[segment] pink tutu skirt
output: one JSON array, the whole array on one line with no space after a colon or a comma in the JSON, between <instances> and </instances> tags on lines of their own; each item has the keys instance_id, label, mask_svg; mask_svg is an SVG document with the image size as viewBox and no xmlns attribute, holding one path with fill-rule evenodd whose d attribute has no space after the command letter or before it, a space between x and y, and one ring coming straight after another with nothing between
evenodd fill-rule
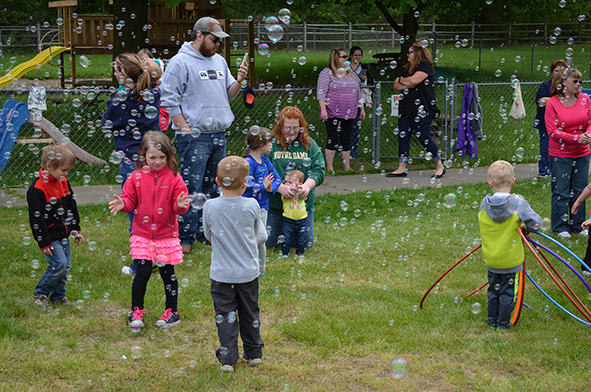
<instances>
[{"instance_id":1,"label":"pink tutu skirt","mask_svg":"<svg viewBox=\"0 0 591 392\"><path fill-rule=\"evenodd\" d=\"M183 253L179 238L172 238L152 240L136 235L132 235L130 240L131 244L131 249L130 254L134 260L135 259L151 260L158 266L179 264L183 262Z\"/></svg>"}]
</instances>

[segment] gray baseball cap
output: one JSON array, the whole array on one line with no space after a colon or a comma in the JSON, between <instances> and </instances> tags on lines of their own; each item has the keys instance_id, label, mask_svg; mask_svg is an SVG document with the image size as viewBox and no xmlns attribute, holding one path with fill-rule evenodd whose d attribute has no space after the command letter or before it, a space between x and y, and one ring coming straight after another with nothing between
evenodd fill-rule
<instances>
[{"instance_id":1,"label":"gray baseball cap","mask_svg":"<svg viewBox=\"0 0 591 392\"><path fill-rule=\"evenodd\" d=\"M199 31L203 33L208 33L212 34L217 37L222 38L229 37L229 34L225 33L222 28L221 24L215 19L210 17L202 17L194 24L193 31L195 32Z\"/></svg>"}]
</instances>

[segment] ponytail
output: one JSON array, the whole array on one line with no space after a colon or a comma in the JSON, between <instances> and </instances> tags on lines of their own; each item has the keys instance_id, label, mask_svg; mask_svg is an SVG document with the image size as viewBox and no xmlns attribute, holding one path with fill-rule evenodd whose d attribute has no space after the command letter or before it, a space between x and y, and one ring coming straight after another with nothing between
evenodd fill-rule
<instances>
[{"instance_id":1,"label":"ponytail","mask_svg":"<svg viewBox=\"0 0 591 392\"><path fill-rule=\"evenodd\" d=\"M134 86L130 89L136 94L136 99L138 103L142 100L142 92L149 89L153 85L160 79L162 72L159 66L154 61L149 61L144 64L142 62L136 54L130 53L123 53L116 58L116 63L125 74L129 78L134 82Z\"/></svg>"}]
</instances>

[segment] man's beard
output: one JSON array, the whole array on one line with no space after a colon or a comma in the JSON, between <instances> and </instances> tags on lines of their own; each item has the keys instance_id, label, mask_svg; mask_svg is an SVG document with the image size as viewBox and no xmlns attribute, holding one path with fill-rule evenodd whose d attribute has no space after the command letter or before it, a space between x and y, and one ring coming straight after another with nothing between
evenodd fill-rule
<instances>
[{"instance_id":1,"label":"man's beard","mask_svg":"<svg viewBox=\"0 0 591 392\"><path fill-rule=\"evenodd\" d=\"M200 53L204 56L206 57L210 57L214 56L217 52L216 48L214 47L212 48L208 48L200 47L199 52Z\"/></svg>"}]
</instances>

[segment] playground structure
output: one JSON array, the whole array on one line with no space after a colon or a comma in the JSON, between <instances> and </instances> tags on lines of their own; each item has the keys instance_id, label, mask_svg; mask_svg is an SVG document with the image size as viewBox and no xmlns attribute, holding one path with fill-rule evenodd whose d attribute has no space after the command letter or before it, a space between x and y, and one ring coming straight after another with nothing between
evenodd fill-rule
<instances>
[{"instance_id":1,"label":"playground structure","mask_svg":"<svg viewBox=\"0 0 591 392\"><path fill-rule=\"evenodd\" d=\"M118 22L113 15L78 15L73 10L78 4L78 0L51 1L47 6L58 9L58 27L44 36L42 42L46 48L32 59L17 65L0 78L0 89L8 86L25 75L29 71L42 67L59 55L60 79L62 90L68 85L73 88L86 85L99 86L109 86L116 85L114 79L83 81L76 78L77 56L92 54L112 55L114 34L118 30L114 27ZM145 46L153 52L155 57L169 58L176 54L183 42L190 40L190 33L196 20L204 16L215 16L229 33L232 25L248 25L248 33L245 46L240 45L241 49L232 53L232 44L229 39L223 41L221 50L230 68L237 68L238 59L242 59L245 51L249 53L250 63L248 79L255 82L255 51L253 23L245 20L220 19L222 5L218 3L212 4L207 0L199 0L195 2L182 2L177 7L165 8L165 1L156 1L149 7L147 28L148 42ZM0 121L0 146L2 153L0 161L0 173L2 173L11 155L14 144L49 143L56 141L67 145L81 162L99 165L106 165L105 161L92 155L76 145L53 124L45 118L38 118L34 120L25 103L9 100L5 102ZM44 138L19 137L20 128L28 121L43 132ZM71 78L66 80L64 70L64 54L68 51L71 57ZM58 98L53 100L57 107L63 100Z\"/></svg>"},{"instance_id":2,"label":"playground structure","mask_svg":"<svg viewBox=\"0 0 591 392\"><path fill-rule=\"evenodd\" d=\"M520 234L524 245L529 249L551 279L566 296L569 300L582 315L583 319L574 315L562 306L553 298L545 292L526 270L524 258L523 268L518 274L516 295L515 296L515 306L511 320L511 325L516 325L519 320L523 306L530 307L524 302L525 286L525 277L527 277L541 293L562 311L574 319L587 326L591 326L591 312L576 294L544 254L542 250L553 256L564 264L570 271L574 273L583 284L588 292L591 293L591 287L581 275L564 259L550 249L525 235L521 229ZM424 301L428 295L439 282L456 267L481 247L480 243L456 262L437 279L425 293L420 302L420 308L422 309ZM542 233L536 232L534 233L550 241L554 244L558 246L581 263L582 267L591 272L589 268L582 260L566 247L559 242ZM462 299L467 298L483 289L489 283L486 282L469 293Z\"/></svg>"},{"instance_id":3,"label":"playground structure","mask_svg":"<svg viewBox=\"0 0 591 392\"><path fill-rule=\"evenodd\" d=\"M27 104L23 102L18 102L12 99L8 99L4 104L0 113L0 174L3 172L10 158L15 143L40 142L51 142L55 141L68 147L74 154L78 160L88 164L105 165L107 162L87 152L68 139L56 126L46 119L34 119L30 112ZM22 126L27 123L42 131L43 135L50 137L48 138L39 138L31 139L19 137L19 133Z\"/></svg>"},{"instance_id":4,"label":"playground structure","mask_svg":"<svg viewBox=\"0 0 591 392\"><path fill-rule=\"evenodd\" d=\"M148 42L145 46L153 51L155 57L169 58L176 54L183 42L190 40L190 33L196 20L204 16L212 16L217 18L224 27L225 31L230 32L230 25L248 25L248 36L246 49L251 60L248 79L254 82L255 76L254 55L255 51L253 23L246 20L220 19L222 6L218 3L212 4L207 0L199 0L194 2L184 2L175 7L167 8L164 1L156 1L148 8ZM78 5L78 0L49 1L49 7L57 9L59 20L63 20L63 24L58 29L55 44L70 48L71 62L71 79L65 81L63 69L61 81L62 89L67 83L73 87L90 83L76 80L76 56L91 54L112 54L112 46L117 23L113 15L75 15L74 8ZM221 50L230 68L236 68L235 62L231 61L234 56L241 58L245 52L241 51L235 55L231 53L232 46L230 40L224 40ZM112 80L100 81L105 85L115 84ZM59 56L63 67L63 51Z\"/></svg>"}]
</instances>

